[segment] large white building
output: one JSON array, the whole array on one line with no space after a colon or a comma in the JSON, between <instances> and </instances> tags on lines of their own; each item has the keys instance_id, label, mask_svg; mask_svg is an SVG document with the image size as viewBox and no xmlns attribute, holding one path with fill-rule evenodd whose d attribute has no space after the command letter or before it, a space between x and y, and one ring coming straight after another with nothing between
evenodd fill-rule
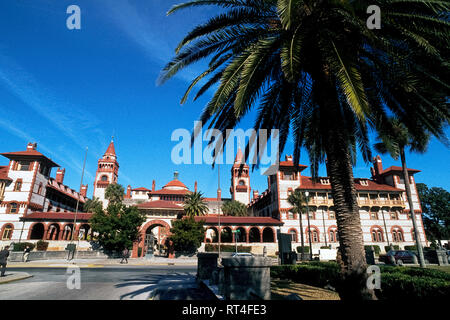
<instances>
[{"instance_id":1,"label":"large white building","mask_svg":"<svg viewBox=\"0 0 450 320\"><path fill-rule=\"evenodd\" d=\"M308 167L303 165L295 167L291 156L280 162L278 171L268 177L268 189L261 194L251 189L249 168L240 149L232 166L230 192L231 198L248 205L249 217L229 217L223 215L220 209L223 202L231 200L222 197L221 190L217 189L217 197L204 199L208 207L208 216L195 218L204 221L205 231L204 243L213 242L231 243L238 242L244 246L251 246L255 253L261 253L264 246L273 254L277 251L277 232L290 234L294 248L300 245L300 231L304 236L304 242L307 246L309 234L314 252L323 246L338 247L338 234L329 177L322 177L315 180L301 173ZM50 249L62 250L69 239L78 239L85 248L89 248L88 238L92 233L89 223L92 213L84 213L82 207L86 199L87 186L83 186L80 193L63 184L65 169L58 168L55 178L50 177L52 168L58 167L53 161L36 150L36 144L29 143L25 151L0 154L10 159L9 165L0 167L0 235L4 245L9 241L37 240L42 239L51 241ZM355 188L358 193L362 229L365 245L378 245L383 252L388 243L402 248L406 245L414 245L414 234L400 166L383 169L381 159L378 155L374 160L371 179L355 178ZM144 187L133 188L128 185L124 199L125 204L136 206L146 214L146 220L141 227L140 241L134 245L133 258L165 244L173 221L183 216L183 202L186 195L192 192L179 178L177 171L172 180L158 190L154 179L151 189ZM118 182L119 166L113 140L99 161L95 178L93 195L101 200L106 208L105 192L107 185ZM287 200L289 194L297 189L309 193L309 209L311 232L309 233L306 214L302 215L303 229L300 229L299 216L291 211L292 207ZM419 170L409 169L413 199L421 239L424 245L428 245L423 227L420 203L416 189L414 176ZM197 181L192 189L197 192ZM77 205L80 212L76 212Z\"/></svg>"},{"instance_id":2,"label":"large white building","mask_svg":"<svg viewBox=\"0 0 450 320\"><path fill-rule=\"evenodd\" d=\"M328 177L321 177L315 180L310 177L302 175L302 171L308 166L300 165L295 167L291 156L287 156L285 161L280 162L279 170L275 174L268 176L268 190L253 199L248 208L253 216L261 216L272 217L283 222L281 233L290 233L294 246L299 246L302 231L305 245L308 245L310 234L313 250L325 246L335 248L339 246L336 220L330 182ZM401 167L393 166L383 170L381 157L377 156L372 160L375 167L371 168L372 179L354 178L355 188L358 194L357 199L360 209L360 218L365 245L378 245L383 252L384 247L390 245L396 245L402 248L406 245L415 245L413 226L410 216L410 211L406 196L405 187ZM309 235L308 230L308 222L306 214L302 214L302 220L303 230L300 229L300 217L291 211L293 206L287 200L290 193L297 189L309 195L309 216L311 231ZM422 219L420 203L413 175L421 171L413 169L408 169L410 180L414 209L421 239L424 245L428 245Z\"/></svg>"}]
</instances>

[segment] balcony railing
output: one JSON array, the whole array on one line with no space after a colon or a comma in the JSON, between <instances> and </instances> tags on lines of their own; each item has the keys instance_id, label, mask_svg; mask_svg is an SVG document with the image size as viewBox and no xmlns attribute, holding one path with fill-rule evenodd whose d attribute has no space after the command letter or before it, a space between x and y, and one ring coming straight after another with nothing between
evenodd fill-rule
<instances>
[{"instance_id":1,"label":"balcony railing","mask_svg":"<svg viewBox=\"0 0 450 320\"><path fill-rule=\"evenodd\" d=\"M362 199L358 200L358 205L361 206L365 205L368 206L398 206L405 207L405 205L402 200L391 200L371 199L361 200ZM317 199L311 198L313 199L309 199L308 204L310 206L315 206L322 205L333 206L334 204L332 199Z\"/></svg>"}]
</instances>

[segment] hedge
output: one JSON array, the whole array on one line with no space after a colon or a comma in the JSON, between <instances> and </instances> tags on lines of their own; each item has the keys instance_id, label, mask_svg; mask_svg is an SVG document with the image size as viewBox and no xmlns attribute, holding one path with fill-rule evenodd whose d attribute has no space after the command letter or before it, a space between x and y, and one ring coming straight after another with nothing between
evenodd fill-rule
<instances>
[{"instance_id":1,"label":"hedge","mask_svg":"<svg viewBox=\"0 0 450 320\"><path fill-rule=\"evenodd\" d=\"M221 245L220 248L221 252L235 252L236 250L236 246L234 245ZM218 245L208 244L206 244L205 247L205 252L218 252ZM240 252L251 252L251 247L249 246L239 246L238 244L237 249L237 251Z\"/></svg>"},{"instance_id":2,"label":"hedge","mask_svg":"<svg viewBox=\"0 0 450 320\"><path fill-rule=\"evenodd\" d=\"M24 251L26 247L26 246L30 246L30 247L32 251L35 247L35 244L26 242L22 242L18 243L14 243L13 251Z\"/></svg>"},{"instance_id":3,"label":"hedge","mask_svg":"<svg viewBox=\"0 0 450 320\"><path fill-rule=\"evenodd\" d=\"M374 246L369 245L365 245L364 247L366 251L369 250L371 250L371 247L373 247L376 255L379 255L381 251L380 247L377 245L372 245Z\"/></svg>"},{"instance_id":4,"label":"hedge","mask_svg":"<svg viewBox=\"0 0 450 320\"><path fill-rule=\"evenodd\" d=\"M303 249L303 253L308 253L310 252L309 247L310 246L304 246ZM297 246L296 251L297 249L297 253L302 253L301 248L302 248L301 246Z\"/></svg>"},{"instance_id":5,"label":"hedge","mask_svg":"<svg viewBox=\"0 0 450 320\"><path fill-rule=\"evenodd\" d=\"M415 268L413 267L401 267L379 266L381 271L381 290L375 290L378 299L383 300L416 299L447 299L450 294L450 274L439 270ZM334 262L320 262L316 261L297 265L293 265L271 266L271 277L283 279L288 279L297 282L319 287L324 287L328 284L336 288L339 288L340 278L340 269L338 264Z\"/></svg>"},{"instance_id":6,"label":"hedge","mask_svg":"<svg viewBox=\"0 0 450 320\"><path fill-rule=\"evenodd\" d=\"M48 247L49 244L50 243L42 240L39 240L36 244L36 249L39 251L46 251Z\"/></svg>"},{"instance_id":7,"label":"hedge","mask_svg":"<svg viewBox=\"0 0 450 320\"><path fill-rule=\"evenodd\" d=\"M404 249L410 251L417 251L417 247L415 245L413 246L405 246Z\"/></svg>"},{"instance_id":8,"label":"hedge","mask_svg":"<svg viewBox=\"0 0 450 320\"><path fill-rule=\"evenodd\" d=\"M400 249L399 245L393 245L392 248L393 246L393 250L400 250ZM385 247L385 252L387 252L391 250L391 246L385 246L384 249Z\"/></svg>"}]
</instances>

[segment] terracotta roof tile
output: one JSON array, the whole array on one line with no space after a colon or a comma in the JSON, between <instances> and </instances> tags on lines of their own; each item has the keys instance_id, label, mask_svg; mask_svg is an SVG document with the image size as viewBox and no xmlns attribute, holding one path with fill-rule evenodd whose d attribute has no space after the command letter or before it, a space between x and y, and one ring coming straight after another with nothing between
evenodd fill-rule
<instances>
[{"instance_id":1,"label":"terracotta roof tile","mask_svg":"<svg viewBox=\"0 0 450 320\"><path fill-rule=\"evenodd\" d=\"M224 216L220 216L220 224L228 224L232 225L236 224L255 225L283 225L284 223L276 219L269 217L242 217ZM203 216L193 217L197 221L204 220L208 224L218 224L219 217L217 215L213 216L209 215L207 216Z\"/></svg>"},{"instance_id":2,"label":"terracotta roof tile","mask_svg":"<svg viewBox=\"0 0 450 320\"><path fill-rule=\"evenodd\" d=\"M73 221L75 217L75 212L33 212L19 219L24 220L33 219L44 220L66 220ZM83 213L77 212L76 217L77 221L87 221L91 218L93 214L91 213Z\"/></svg>"},{"instance_id":3,"label":"terracotta roof tile","mask_svg":"<svg viewBox=\"0 0 450 320\"><path fill-rule=\"evenodd\" d=\"M183 207L181 202L168 201L164 200L154 200L156 201L151 201L143 203L137 205L138 208L147 209L174 209L183 210Z\"/></svg>"}]
</instances>

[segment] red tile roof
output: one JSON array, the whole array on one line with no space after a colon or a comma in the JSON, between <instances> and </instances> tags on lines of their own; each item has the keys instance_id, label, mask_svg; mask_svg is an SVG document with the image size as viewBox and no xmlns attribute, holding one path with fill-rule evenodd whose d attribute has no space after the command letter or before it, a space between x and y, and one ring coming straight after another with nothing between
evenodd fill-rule
<instances>
[{"instance_id":1,"label":"red tile roof","mask_svg":"<svg viewBox=\"0 0 450 320\"><path fill-rule=\"evenodd\" d=\"M8 177L8 166L0 166L0 180L5 180L12 181L12 179Z\"/></svg>"},{"instance_id":2,"label":"red tile roof","mask_svg":"<svg viewBox=\"0 0 450 320\"><path fill-rule=\"evenodd\" d=\"M191 192L192 191L186 190L175 190L165 189L161 189L156 191L151 191L149 192L153 195L184 195Z\"/></svg>"},{"instance_id":3,"label":"red tile roof","mask_svg":"<svg viewBox=\"0 0 450 320\"><path fill-rule=\"evenodd\" d=\"M41 159L45 161L53 167L59 167L59 165L52 161L52 160L41 153L33 149L29 149L25 151L14 152L2 153L0 155L2 155L7 158L11 160L22 158L24 158Z\"/></svg>"},{"instance_id":4,"label":"red tile roof","mask_svg":"<svg viewBox=\"0 0 450 320\"><path fill-rule=\"evenodd\" d=\"M144 187L141 187L137 188L131 190L133 191L151 191L151 190Z\"/></svg>"},{"instance_id":5,"label":"red tile roof","mask_svg":"<svg viewBox=\"0 0 450 320\"><path fill-rule=\"evenodd\" d=\"M279 164L280 167L295 167L294 162L292 161L281 161ZM298 164L299 171L302 171L308 167L308 166L300 164Z\"/></svg>"},{"instance_id":6,"label":"red tile roof","mask_svg":"<svg viewBox=\"0 0 450 320\"><path fill-rule=\"evenodd\" d=\"M403 170L402 167L396 166L392 166L384 170L380 173L380 175L384 175L388 173L399 172L400 174ZM407 168L408 172L408 173L413 174L420 172L421 172L420 170Z\"/></svg>"},{"instance_id":7,"label":"red tile roof","mask_svg":"<svg viewBox=\"0 0 450 320\"><path fill-rule=\"evenodd\" d=\"M154 200L156 201L151 201L143 203L137 205L138 208L145 209L171 209L184 210L181 202L168 201L164 200Z\"/></svg>"},{"instance_id":8,"label":"red tile roof","mask_svg":"<svg viewBox=\"0 0 450 320\"><path fill-rule=\"evenodd\" d=\"M386 184L381 184L372 180L356 178L355 181L355 186L356 190L371 191L404 191ZM311 177L301 176L301 184L299 189L303 189L326 190L331 190L331 184L321 184L320 181L314 182ZM359 184L361 179L367 181L367 186ZM322 179L330 179L326 177Z\"/></svg>"},{"instance_id":9,"label":"red tile roof","mask_svg":"<svg viewBox=\"0 0 450 320\"><path fill-rule=\"evenodd\" d=\"M24 220L35 219L42 220L65 220L74 221L75 217L75 212L33 212L19 219ZM91 218L93 214L91 213L82 213L78 212L76 215L76 220L79 221L87 221Z\"/></svg>"},{"instance_id":10,"label":"red tile roof","mask_svg":"<svg viewBox=\"0 0 450 320\"><path fill-rule=\"evenodd\" d=\"M181 181L174 179L176 180L173 180L166 184L163 188L163 189L167 187L181 187L187 189L188 189Z\"/></svg>"},{"instance_id":11,"label":"red tile roof","mask_svg":"<svg viewBox=\"0 0 450 320\"><path fill-rule=\"evenodd\" d=\"M228 224L235 225L239 224L252 225L283 225L284 223L276 219L269 217L242 217L224 216L220 216L220 224ZM218 224L219 220L218 215L214 216L208 215L210 216L198 216L193 218L197 221L204 220L206 224Z\"/></svg>"},{"instance_id":12,"label":"red tile roof","mask_svg":"<svg viewBox=\"0 0 450 320\"><path fill-rule=\"evenodd\" d=\"M54 178L50 178L48 181L47 187L49 187L70 197L76 200L79 198L81 203L84 203L87 199L88 198L82 196L76 191L65 185L61 183L58 183Z\"/></svg>"},{"instance_id":13,"label":"red tile roof","mask_svg":"<svg viewBox=\"0 0 450 320\"><path fill-rule=\"evenodd\" d=\"M116 156L115 147L114 148L114 143L112 140L108 147L105 153L105 155L111 155Z\"/></svg>"}]
</instances>

